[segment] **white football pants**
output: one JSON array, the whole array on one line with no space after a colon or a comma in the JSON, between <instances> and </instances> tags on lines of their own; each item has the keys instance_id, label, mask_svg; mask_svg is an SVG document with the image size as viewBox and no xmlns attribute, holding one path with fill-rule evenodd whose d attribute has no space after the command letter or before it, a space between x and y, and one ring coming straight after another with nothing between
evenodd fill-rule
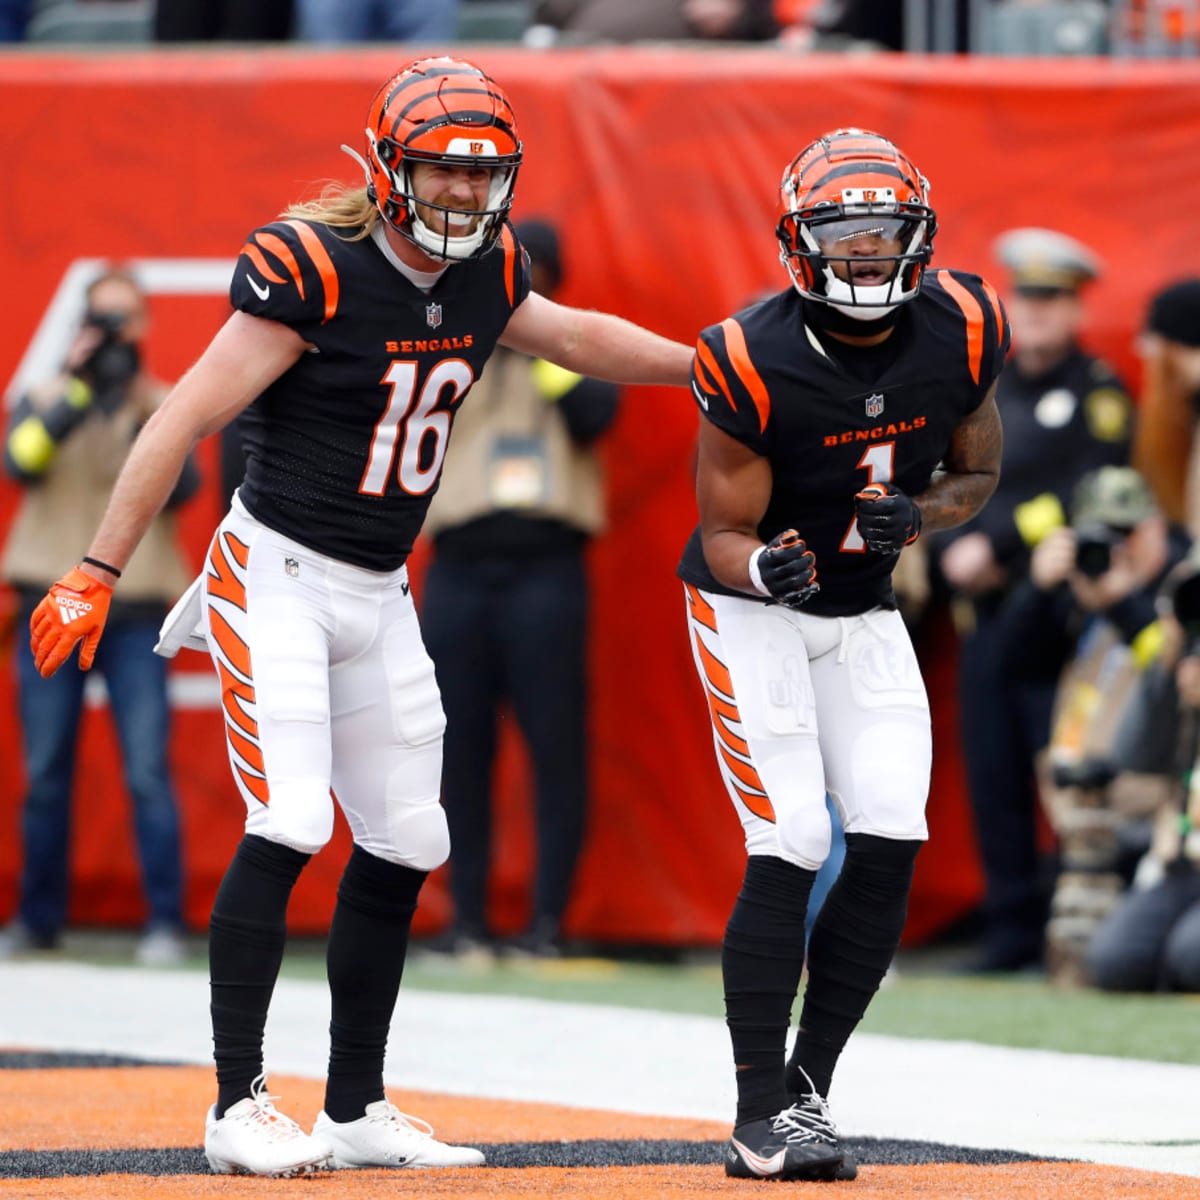
<instances>
[{"instance_id":1,"label":"white football pants","mask_svg":"<svg viewBox=\"0 0 1200 1200\"><path fill-rule=\"evenodd\" d=\"M926 840L925 806L930 782L932 746L928 699L910 639L899 612L880 608L852 617L822 617L746 599L710 593L685 584L692 649L711 715L718 766L743 826L748 854L772 855L811 870L820 866L830 850L831 830L824 798L827 790L837 806L847 833L866 833L899 840Z\"/></svg>"},{"instance_id":2,"label":"white football pants","mask_svg":"<svg viewBox=\"0 0 1200 1200\"><path fill-rule=\"evenodd\" d=\"M220 679L231 769L248 809L246 831L306 853L315 853L332 837L334 798L342 809L356 843L376 857L423 871L435 869L449 856L449 834L439 800L444 716L432 664L422 642L405 569L378 573L334 561L258 523L236 499L211 543L205 569L205 635Z\"/></svg>"}]
</instances>

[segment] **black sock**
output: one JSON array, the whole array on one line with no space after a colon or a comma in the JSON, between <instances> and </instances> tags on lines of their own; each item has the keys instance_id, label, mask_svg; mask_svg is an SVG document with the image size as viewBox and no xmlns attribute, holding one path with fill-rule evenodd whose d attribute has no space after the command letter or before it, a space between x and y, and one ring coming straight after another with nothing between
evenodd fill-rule
<instances>
[{"instance_id":1,"label":"black sock","mask_svg":"<svg viewBox=\"0 0 1200 1200\"><path fill-rule=\"evenodd\" d=\"M327 966L331 992L330 1055L324 1110L331 1120L340 1123L361 1119L368 1104L384 1098L383 1069L388 1034L404 967L410 926L426 873L377 858L355 845L339 885L338 898L329 936Z\"/></svg>"},{"instance_id":2,"label":"black sock","mask_svg":"<svg viewBox=\"0 0 1200 1200\"><path fill-rule=\"evenodd\" d=\"M267 1013L286 942L286 913L291 891L311 856L249 834L242 839L219 888L211 913L209 945L211 1012L218 1089L217 1114L220 1118L230 1106L251 1095L251 1084L263 1069L262 1043Z\"/></svg>"},{"instance_id":3,"label":"black sock","mask_svg":"<svg viewBox=\"0 0 1200 1200\"><path fill-rule=\"evenodd\" d=\"M755 855L748 858L743 884L724 934L722 960L727 1024L731 1035L738 1093L736 1125L770 1116L789 1106L783 1071L788 1027L804 961L806 905L816 873L772 857Z\"/></svg>"},{"instance_id":4,"label":"black sock","mask_svg":"<svg viewBox=\"0 0 1200 1200\"><path fill-rule=\"evenodd\" d=\"M808 979L798 1035L786 1073L787 1087L794 1095L811 1090L801 1074L802 1067L819 1095L827 1097L837 1060L891 964L904 927L916 855L923 842L888 839L866 834L846 834L846 860L816 919L809 942Z\"/></svg>"}]
</instances>

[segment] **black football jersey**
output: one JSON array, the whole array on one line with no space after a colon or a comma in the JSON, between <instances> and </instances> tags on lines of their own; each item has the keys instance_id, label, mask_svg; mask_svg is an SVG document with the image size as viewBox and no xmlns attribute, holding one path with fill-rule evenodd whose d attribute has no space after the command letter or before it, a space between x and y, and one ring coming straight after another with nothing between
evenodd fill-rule
<instances>
[{"instance_id":1,"label":"black football jersey","mask_svg":"<svg viewBox=\"0 0 1200 1200\"><path fill-rule=\"evenodd\" d=\"M285 219L254 231L240 253L229 292L234 308L289 325L313 347L253 402L242 421L247 472L238 494L250 513L267 526L335 559L372 570L391 571L405 563L437 486L455 413L483 369L512 314L531 290L528 258L508 225L494 250L477 259L451 265L427 294L402 275L372 238L346 241L347 232L315 222Z\"/></svg>"},{"instance_id":2,"label":"black football jersey","mask_svg":"<svg viewBox=\"0 0 1200 1200\"><path fill-rule=\"evenodd\" d=\"M896 607L890 577L898 556L867 550L855 525L854 495L868 483L890 481L912 496L926 489L958 423L981 404L1004 363L1010 342L1007 320L995 290L981 278L954 270L928 272L919 295L904 308L892 338L899 340L877 376L867 381L842 366L834 355L853 356L854 348L837 345L829 352L805 317L805 301L791 288L702 331L693 365L692 391L705 419L771 462L774 489L757 533L765 543L785 529L795 528L815 554L821 590L804 608L818 615L851 615L877 606ZM677 574L702 589L730 595L747 595L718 583L705 562L698 526L685 547Z\"/></svg>"}]
</instances>

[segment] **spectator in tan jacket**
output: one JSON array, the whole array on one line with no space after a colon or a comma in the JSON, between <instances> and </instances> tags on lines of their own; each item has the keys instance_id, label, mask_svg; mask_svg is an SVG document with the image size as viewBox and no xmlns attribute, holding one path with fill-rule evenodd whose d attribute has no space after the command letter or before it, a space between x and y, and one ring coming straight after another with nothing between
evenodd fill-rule
<instances>
[{"instance_id":1,"label":"spectator in tan jacket","mask_svg":"<svg viewBox=\"0 0 1200 1200\"><path fill-rule=\"evenodd\" d=\"M22 630L39 600L60 572L63 558L84 555L133 439L168 391L142 366L140 348L149 323L145 298L133 274L110 268L93 281L86 292L86 311L59 373L20 396L8 415L3 466L25 490L0 562L3 577L19 596ZM183 957L182 873L178 811L167 759L169 724L165 660L153 653L160 624L189 577L176 542L173 508L194 493L199 480L193 465L123 573L121 597L113 602L104 643L96 652L120 742L140 858L148 919L136 956L145 965L168 965ZM0 936L0 958L31 950L55 948L67 921L70 809L85 678L82 670L65 670L48 680L39 677L27 637L18 637L16 665L27 787L22 814L23 865L17 914Z\"/></svg>"}]
</instances>

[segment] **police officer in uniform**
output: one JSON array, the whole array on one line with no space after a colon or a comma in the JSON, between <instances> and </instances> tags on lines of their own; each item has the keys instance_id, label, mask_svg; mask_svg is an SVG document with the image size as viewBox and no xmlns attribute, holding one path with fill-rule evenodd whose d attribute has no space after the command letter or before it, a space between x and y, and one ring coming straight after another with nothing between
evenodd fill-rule
<instances>
[{"instance_id":1,"label":"police officer in uniform","mask_svg":"<svg viewBox=\"0 0 1200 1200\"><path fill-rule=\"evenodd\" d=\"M941 574L952 592L955 619L961 638L959 681L962 743L986 887L982 952L974 967L986 971L1014 970L1041 963L1052 865L1043 862L1037 846L1035 756L1047 744L1056 679L1052 664L1042 678L1014 680L1006 670L1001 637L1005 608L1015 586L1028 575L1029 553L1046 534L1063 525L1072 490L1082 476L1099 467L1129 461L1133 408L1125 387L1106 363L1082 350L1078 339L1085 319L1082 292L1101 272L1100 260L1090 249L1064 233L1025 227L1002 234L994 251L1012 277L1007 304L1013 331L1013 351L998 383L997 402L1005 432L1000 483L984 511L943 538L936 550Z\"/></svg>"}]
</instances>

